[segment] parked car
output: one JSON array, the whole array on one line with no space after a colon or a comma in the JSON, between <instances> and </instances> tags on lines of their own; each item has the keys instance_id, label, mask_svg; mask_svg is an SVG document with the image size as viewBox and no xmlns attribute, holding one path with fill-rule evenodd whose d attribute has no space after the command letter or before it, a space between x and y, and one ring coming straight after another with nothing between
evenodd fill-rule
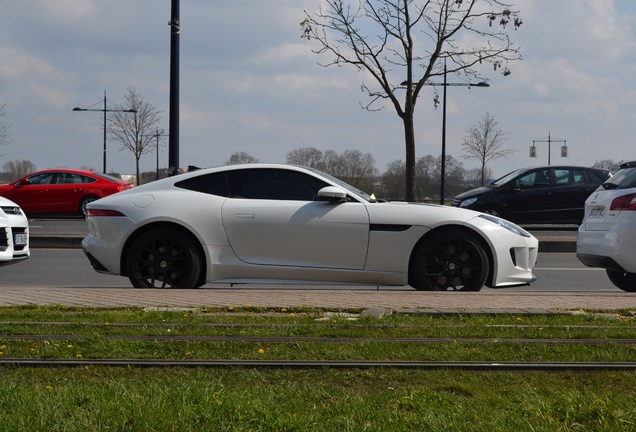
<instances>
[{"instance_id":1,"label":"parked car","mask_svg":"<svg viewBox=\"0 0 636 432\"><path fill-rule=\"evenodd\" d=\"M61 169L51 169L36 172L7 185L0 185L0 195L12 200L20 205L26 214L85 214L87 204L98 199L133 187L134 183L123 181L116 177L87 170Z\"/></svg>"},{"instance_id":2,"label":"parked car","mask_svg":"<svg viewBox=\"0 0 636 432\"><path fill-rule=\"evenodd\" d=\"M452 206L467 208L501 217L518 224L580 224L583 218L585 201L591 193L611 175L609 171L595 168L572 166L545 166L541 167L518 169L496 180L490 184L458 195L452 201Z\"/></svg>"},{"instance_id":3,"label":"parked car","mask_svg":"<svg viewBox=\"0 0 636 432\"><path fill-rule=\"evenodd\" d=\"M16 263L28 259L30 255L29 246L29 233L28 220L23 212L17 204L5 198L0 197L0 266Z\"/></svg>"},{"instance_id":4,"label":"parked car","mask_svg":"<svg viewBox=\"0 0 636 432\"><path fill-rule=\"evenodd\" d=\"M83 248L97 272L127 276L134 287L194 288L209 282L244 283L349 283L383 285L410 285L421 290L480 290L484 284L490 287L524 285L536 280L533 271L537 256L538 240L522 229L500 218L463 209L421 204L381 202L345 183L316 170L286 165L250 164L197 170L150 183L91 203L87 207L88 234L82 241Z\"/></svg>"},{"instance_id":5,"label":"parked car","mask_svg":"<svg viewBox=\"0 0 636 432\"><path fill-rule=\"evenodd\" d=\"M587 266L605 268L609 278L614 285L625 291L636 292L636 161L622 164L618 172L600 187L587 199L585 207L585 217L578 231L577 248L577 258Z\"/></svg>"}]
</instances>

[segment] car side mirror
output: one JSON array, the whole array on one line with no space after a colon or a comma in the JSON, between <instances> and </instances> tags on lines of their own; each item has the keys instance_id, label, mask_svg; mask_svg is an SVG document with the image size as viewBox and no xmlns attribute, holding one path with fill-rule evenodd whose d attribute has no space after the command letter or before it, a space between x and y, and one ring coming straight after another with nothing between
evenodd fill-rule
<instances>
[{"instance_id":1,"label":"car side mirror","mask_svg":"<svg viewBox=\"0 0 636 432\"><path fill-rule=\"evenodd\" d=\"M338 187L331 186L327 186L319 190L316 196L317 201L326 201L332 203L339 203L346 202L346 198L347 194L345 190Z\"/></svg>"}]
</instances>

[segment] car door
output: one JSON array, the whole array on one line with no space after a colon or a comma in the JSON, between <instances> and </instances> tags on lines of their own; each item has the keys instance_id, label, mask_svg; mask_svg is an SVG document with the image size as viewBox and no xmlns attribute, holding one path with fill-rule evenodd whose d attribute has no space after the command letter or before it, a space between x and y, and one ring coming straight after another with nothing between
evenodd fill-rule
<instances>
[{"instance_id":1,"label":"car door","mask_svg":"<svg viewBox=\"0 0 636 432\"><path fill-rule=\"evenodd\" d=\"M228 172L230 196L224 203L222 209L222 222L230 245L240 259L250 264L352 269L363 269L367 253L369 230L369 220L366 206L358 201L332 203L314 200L317 191L328 184L319 179L297 171L276 169L245 169Z\"/></svg>"},{"instance_id":2,"label":"car door","mask_svg":"<svg viewBox=\"0 0 636 432\"><path fill-rule=\"evenodd\" d=\"M84 190L90 182L96 181L89 177L75 173L65 172L61 172L57 174L55 185L51 187L50 195L52 211L64 213L74 213L79 211L79 204L80 200L84 195Z\"/></svg>"},{"instance_id":3,"label":"car door","mask_svg":"<svg viewBox=\"0 0 636 432\"><path fill-rule=\"evenodd\" d=\"M26 179L28 180L15 184L10 192L4 195L20 205L25 212L30 213L37 213L50 211L51 202L49 198L50 190L55 177L55 173L49 172L32 175Z\"/></svg>"},{"instance_id":4,"label":"car door","mask_svg":"<svg viewBox=\"0 0 636 432\"><path fill-rule=\"evenodd\" d=\"M549 207L545 219L553 223L580 223L583 218L585 201L590 194L596 187L586 184L586 179L584 170L580 168L566 168L554 168L552 171L554 181L550 196L548 201Z\"/></svg>"},{"instance_id":5,"label":"car door","mask_svg":"<svg viewBox=\"0 0 636 432\"><path fill-rule=\"evenodd\" d=\"M543 223L547 216L547 211L551 208L550 199L550 168L533 169L527 172L513 180L507 185L505 194L502 198L507 216L510 220L519 223Z\"/></svg>"}]
</instances>

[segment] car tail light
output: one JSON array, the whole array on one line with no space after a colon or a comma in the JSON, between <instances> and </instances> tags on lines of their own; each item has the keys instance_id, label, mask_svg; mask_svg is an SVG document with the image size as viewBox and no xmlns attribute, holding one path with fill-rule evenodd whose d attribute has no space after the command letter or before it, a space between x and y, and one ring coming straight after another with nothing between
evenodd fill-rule
<instances>
[{"instance_id":1,"label":"car tail light","mask_svg":"<svg viewBox=\"0 0 636 432\"><path fill-rule=\"evenodd\" d=\"M632 193L615 198L611 203L610 210L636 210L636 193Z\"/></svg>"},{"instance_id":2,"label":"car tail light","mask_svg":"<svg viewBox=\"0 0 636 432\"><path fill-rule=\"evenodd\" d=\"M125 215L119 211L113 210L90 209L87 209L87 217L105 217L103 216L112 217L125 217Z\"/></svg>"}]
</instances>

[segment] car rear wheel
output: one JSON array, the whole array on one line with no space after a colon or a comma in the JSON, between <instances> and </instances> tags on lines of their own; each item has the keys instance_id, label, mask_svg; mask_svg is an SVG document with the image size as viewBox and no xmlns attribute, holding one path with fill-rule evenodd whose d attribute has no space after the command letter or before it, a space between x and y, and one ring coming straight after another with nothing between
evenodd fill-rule
<instances>
[{"instance_id":1,"label":"car rear wheel","mask_svg":"<svg viewBox=\"0 0 636 432\"><path fill-rule=\"evenodd\" d=\"M131 246L127 258L127 274L132 285L137 288L197 288L203 283L201 258L194 240L188 235L179 230L172 228L150 229L138 237Z\"/></svg>"},{"instance_id":2,"label":"car rear wheel","mask_svg":"<svg viewBox=\"0 0 636 432\"><path fill-rule=\"evenodd\" d=\"M438 291L479 291L486 282L489 272L489 262L487 253L477 238L465 232L459 231L445 231L434 234L420 245L415 254L411 269L413 285L417 290Z\"/></svg>"},{"instance_id":3,"label":"car rear wheel","mask_svg":"<svg viewBox=\"0 0 636 432\"><path fill-rule=\"evenodd\" d=\"M79 206L79 210L80 214L86 217L87 212L86 205L90 203L99 199L99 197L94 195L89 195L91 196L84 197L81 201Z\"/></svg>"},{"instance_id":4,"label":"car rear wheel","mask_svg":"<svg viewBox=\"0 0 636 432\"><path fill-rule=\"evenodd\" d=\"M636 292L636 273L628 273L623 271L611 270L607 269L606 271L609 278L612 283L617 287L622 290L629 292Z\"/></svg>"}]
</instances>

